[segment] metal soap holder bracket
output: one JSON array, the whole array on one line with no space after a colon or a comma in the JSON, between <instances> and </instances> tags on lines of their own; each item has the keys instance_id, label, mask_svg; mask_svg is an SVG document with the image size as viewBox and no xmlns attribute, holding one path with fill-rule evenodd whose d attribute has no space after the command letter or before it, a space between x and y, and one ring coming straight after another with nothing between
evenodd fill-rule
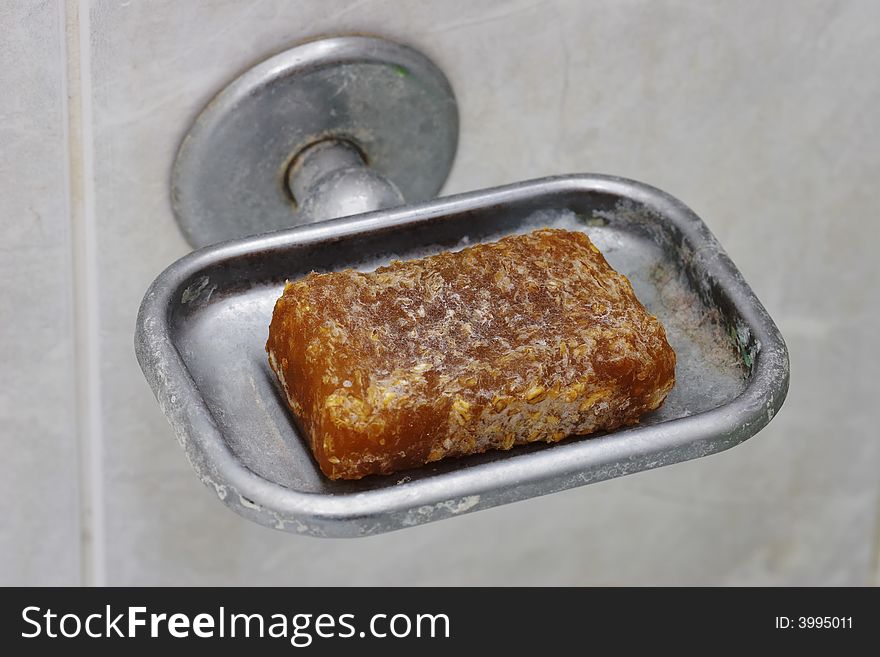
<instances>
[{"instance_id":1,"label":"metal soap holder bracket","mask_svg":"<svg viewBox=\"0 0 880 657\"><path fill-rule=\"evenodd\" d=\"M455 97L445 76L428 58L410 48L377 38L341 37L310 42L277 55L247 71L217 95L199 115L179 149L172 176L172 199L176 217L188 241L195 247L344 216L429 200L441 189L452 165L458 140L458 113Z\"/></svg>"},{"instance_id":2,"label":"metal soap holder bracket","mask_svg":"<svg viewBox=\"0 0 880 657\"><path fill-rule=\"evenodd\" d=\"M142 369L198 475L227 505L253 521L287 531L318 536L362 536L402 528L711 454L733 446L757 433L781 407L788 388L789 367L786 346L772 320L703 222L677 199L639 182L599 175L560 176L433 200L449 173L457 143L459 113L446 76L424 56L407 47L370 37L341 37L310 42L270 58L234 80L200 114L181 144L172 174L172 205L184 235L198 250L171 265L147 290L139 314L134 346ZM359 481L330 481L322 476L292 420L263 352L272 308L286 280L316 270L379 265L391 255L411 257L469 241L478 242L546 225L585 230L616 269L629 276L642 302L663 321L678 358L677 381L665 404L635 427L600 436L443 461L397 475L367 477Z\"/></svg>"}]
</instances>

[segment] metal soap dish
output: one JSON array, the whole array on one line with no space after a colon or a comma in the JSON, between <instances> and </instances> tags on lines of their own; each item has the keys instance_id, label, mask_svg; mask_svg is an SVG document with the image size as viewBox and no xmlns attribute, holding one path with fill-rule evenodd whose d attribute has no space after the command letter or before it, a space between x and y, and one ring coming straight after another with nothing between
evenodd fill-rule
<instances>
[{"instance_id":1,"label":"metal soap dish","mask_svg":"<svg viewBox=\"0 0 880 657\"><path fill-rule=\"evenodd\" d=\"M140 365L199 477L229 506L251 520L283 530L318 536L362 536L398 529L719 452L750 438L771 420L786 396L789 373L787 349L774 323L703 222L681 202L643 183L600 175L572 175L538 180L433 200L451 167L457 140L457 107L448 81L428 59L411 49L375 38L345 37L312 42L275 56L239 77L206 107L181 145L172 178L173 205L183 232L198 250L174 263L154 281L141 304L135 342ZM263 351L272 310L286 280L317 270L375 267L393 257L406 258L543 226L559 226L586 231L616 269L630 278L642 302L663 321L678 357L677 384L662 408L634 427L595 437L570 439L556 445L532 445L428 465L408 472L353 481L330 481L320 473L286 408Z\"/></svg>"}]
</instances>

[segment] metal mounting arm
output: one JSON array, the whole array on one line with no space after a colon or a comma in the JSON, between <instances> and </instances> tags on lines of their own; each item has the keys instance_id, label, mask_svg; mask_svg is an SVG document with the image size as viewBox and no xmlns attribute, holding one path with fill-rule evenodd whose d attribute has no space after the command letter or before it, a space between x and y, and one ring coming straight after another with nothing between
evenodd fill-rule
<instances>
[{"instance_id":1,"label":"metal mounting arm","mask_svg":"<svg viewBox=\"0 0 880 657\"><path fill-rule=\"evenodd\" d=\"M172 204L182 232L195 247L337 217L432 199L444 183L453 162L458 136L458 112L454 94L445 76L428 58L413 49L377 38L348 36L317 40L291 49L266 60L235 79L204 108L181 143L172 173Z\"/></svg>"}]
</instances>

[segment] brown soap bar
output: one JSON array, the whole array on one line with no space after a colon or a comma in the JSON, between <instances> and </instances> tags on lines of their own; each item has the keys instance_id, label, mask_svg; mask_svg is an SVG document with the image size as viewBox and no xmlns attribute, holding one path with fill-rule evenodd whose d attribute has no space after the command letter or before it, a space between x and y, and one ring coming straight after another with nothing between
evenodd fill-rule
<instances>
[{"instance_id":1,"label":"brown soap bar","mask_svg":"<svg viewBox=\"0 0 880 657\"><path fill-rule=\"evenodd\" d=\"M584 233L546 229L423 259L392 263L369 274L349 270L308 276L287 284L275 307L266 348L271 364L322 471L332 479L356 479L370 474L389 473L451 456L472 454L537 441L555 442L570 436L635 424L641 415L659 407L674 384L675 357L659 321L639 303L628 280L613 270Z\"/></svg>"}]
</instances>

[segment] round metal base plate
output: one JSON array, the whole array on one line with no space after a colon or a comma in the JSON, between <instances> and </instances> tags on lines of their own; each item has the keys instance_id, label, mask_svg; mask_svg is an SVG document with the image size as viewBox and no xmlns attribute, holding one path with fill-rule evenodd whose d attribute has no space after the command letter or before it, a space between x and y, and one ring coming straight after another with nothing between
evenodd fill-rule
<instances>
[{"instance_id":1,"label":"round metal base plate","mask_svg":"<svg viewBox=\"0 0 880 657\"><path fill-rule=\"evenodd\" d=\"M172 201L176 217L186 238L194 247L290 227L303 223L286 183L287 169L298 152L312 143L329 138L345 139L359 146L370 166L396 184L408 204L430 199L440 190L451 168L458 140L458 113L454 94L444 74L425 56L410 48L381 39L355 36L324 39L307 43L268 59L237 78L206 106L181 144L172 173Z\"/></svg>"}]
</instances>

